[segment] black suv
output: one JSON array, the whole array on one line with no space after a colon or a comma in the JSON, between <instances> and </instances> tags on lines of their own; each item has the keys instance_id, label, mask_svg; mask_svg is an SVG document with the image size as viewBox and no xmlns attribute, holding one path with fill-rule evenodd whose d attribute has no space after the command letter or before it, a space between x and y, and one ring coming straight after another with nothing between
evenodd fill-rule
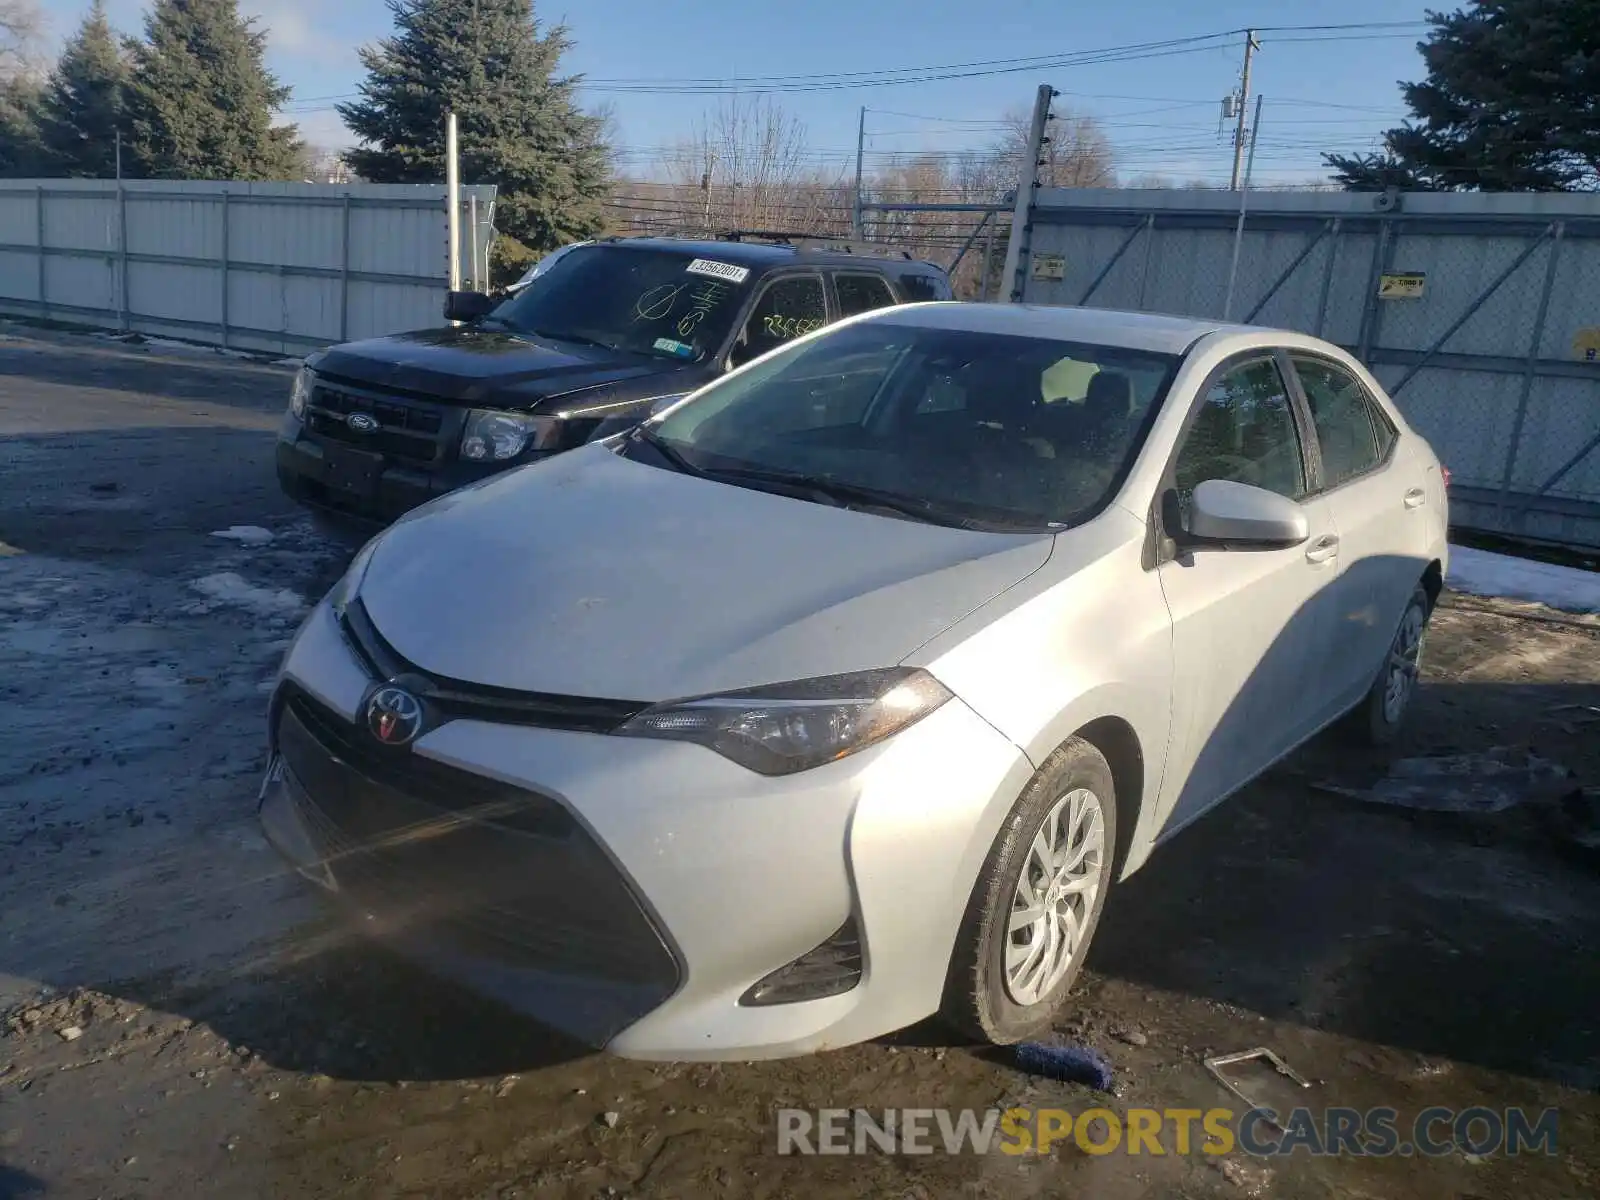
<instances>
[{"instance_id":1,"label":"black suv","mask_svg":"<svg viewBox=\"0 0 1600 1200\"><path fill-rule=\"evenodd\" d=\"M895 304L953 298L945 271L900 252L731 234L720 240L653 238L606 239L572 248L527 287L503 298L452 292L444 316L466 323L335 346L310 356L297 376L277 447L277 475L286 494L314 507L382 522L469 482L629 427L659 408L777 345L846 316Z\"/></svg>"}]
</instances>

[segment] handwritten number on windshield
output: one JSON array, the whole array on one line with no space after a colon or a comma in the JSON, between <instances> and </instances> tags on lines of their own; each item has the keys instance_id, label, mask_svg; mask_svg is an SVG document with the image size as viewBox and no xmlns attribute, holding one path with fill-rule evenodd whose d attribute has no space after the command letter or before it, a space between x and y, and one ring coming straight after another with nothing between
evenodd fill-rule
<instances>
[{"instance_id":1,"label":"handwritten number on windshield","mask_svg":"<svg viewBox=\"0 0 1600 1200\"><path fill-rule=\"evenodd\" d=\"M638 321L651 321L663 319L669 316L684 285L667 283L645 291L635 302L633 320Z\"/></svg>"},{"instance_id":2,"label":"handwritten number on windshield","mask_svg":"<svg viewBox=\"0 0 1600 1200\"><path fill-rule=\"evenodd\" d=\"M680 336L688 336L704 320L706 316L722 302L730 290L726 284L714 281L700 284L690 292L690 310L678 321L677 330Z\"/></svg>"}]
</instances>

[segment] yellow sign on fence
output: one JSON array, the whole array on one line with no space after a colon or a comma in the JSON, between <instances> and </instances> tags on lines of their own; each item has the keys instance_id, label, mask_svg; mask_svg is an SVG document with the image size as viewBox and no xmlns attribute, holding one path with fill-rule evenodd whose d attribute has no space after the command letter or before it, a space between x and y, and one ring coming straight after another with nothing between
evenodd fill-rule
<instances>
[{"instance_id":1,"label":"yellow sign on fence","mask_svg":"<svg viewBox=\"0 0 1600 1200\"><path fill-rule=\"evenodd\" d=\"M1065 263L1064 256L1053 254L1037 254L1032 257L1032 277L1037 280L1060 281L1064 279Z\"/></svg>"},{"instance_id":2,"label":"yellow sign on fence","mask_svg":"<svg viewBox=\"0 0 1600 1200\"><path fill-rule=\"evenodd\" d=\"M1380 277L1378 294L1380 299L1394 299L1419 298L1424 294L1425 280L1425 272L1401 272L1399 273L1383 273Z\"/></svg>"}]
</instances>

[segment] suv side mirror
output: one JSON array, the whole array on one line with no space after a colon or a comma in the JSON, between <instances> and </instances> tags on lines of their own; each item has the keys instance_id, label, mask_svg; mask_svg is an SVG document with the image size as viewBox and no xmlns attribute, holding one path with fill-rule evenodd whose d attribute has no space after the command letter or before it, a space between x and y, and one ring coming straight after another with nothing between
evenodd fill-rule
<instances>
[{"instance_id":1,"label":"suv side mirror","mask_svg":"<svg viewBox=\"0 0 1600 1200\"><path fill-rule=\"evenodd\" d=\"M1248 549L1268 549L1292 547L1305 542L1310 534L1305 510L1293 500L1262 488L1227 480L1206 480L1196 486L1192 495L1188 517L1181 541L1191 546Z\"/></svg>"},{"instance_id":2,"label":"suv side mirror","mask_svg":"<svg viewBox=\"0 0 1600 1200\"><path fill-rule=\"evenodd\" d=\"M495 306L495 300L482 292L470 291L449 291L444 302L443 314L445 319L450 321L467 322L476 321L487 315Z\"/></svg>"}]
</instances>

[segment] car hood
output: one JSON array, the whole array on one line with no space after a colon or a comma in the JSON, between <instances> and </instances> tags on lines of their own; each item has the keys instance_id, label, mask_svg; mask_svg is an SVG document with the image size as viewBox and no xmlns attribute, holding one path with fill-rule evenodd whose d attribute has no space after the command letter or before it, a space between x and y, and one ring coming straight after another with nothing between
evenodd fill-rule
<instances>
[{"instance_id":1,"label":"car hood","mask_svg":"<svg viewBox=\"0 0 1600 1200\"><path fill-rule=\"evenodd\" d=\"M670 387L670 377L684 372L682 364L597 347L577 346L467 326L404 333L334 346L310 364L318 373L351 382L424 394L430 398L484 407L534 407L542 400L607 386L626 385L659 377Z\"/></svg>"},{"instance_id":2,"label":"car hood","mask_svg":"<svg viewBox=\"0 0 1600 1200\"><path fill-rule=\"evenodd\" d=\"M720 483L622 458L607 446L591 445L453 492L394 524L376 546L359 593L373 624L399 654L429 672L462 681L528 691L642 701L655 701L896 664L918 646L1045 564L1053 543L1048 535L969 531L846 510Z\"/></svg>"}]
</instances>

